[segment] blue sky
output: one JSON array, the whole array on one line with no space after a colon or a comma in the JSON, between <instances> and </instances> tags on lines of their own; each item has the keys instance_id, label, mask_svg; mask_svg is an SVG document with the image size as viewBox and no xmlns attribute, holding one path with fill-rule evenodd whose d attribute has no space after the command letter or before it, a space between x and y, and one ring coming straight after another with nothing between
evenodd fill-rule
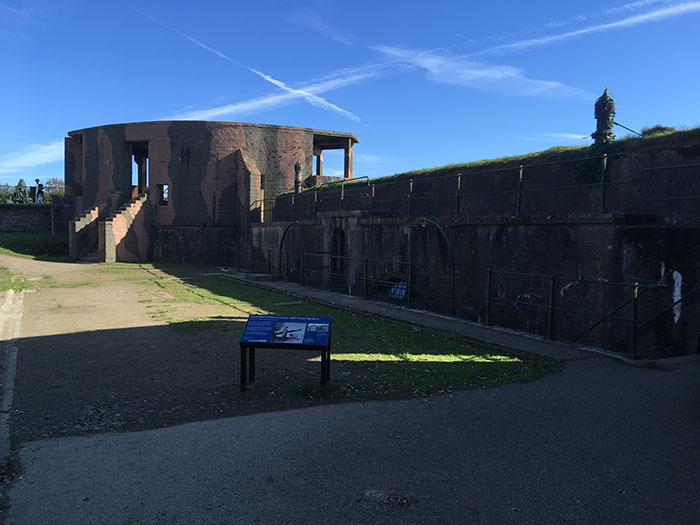
<instances>
[{"instance_id":1,"label":"blue sky","mask_svg":"<svg viewBox=\"0 0 700 525\"><path fill-rule=\"evenodd\" d=\"M355 150L355 176L381 176L409 170L541 150L552 146L590 143L583 137L594 131L593 104L606 85L617 103L617 121L635 130L658 124L693 127L700 125L700 35L700 1L646 0L631 1L545 2L496 1L486 2L382 2L204 1L200 2L18 1L0 0L0 117L0 182L63 177L63 138L68 130L113 123L173 119L240 121L352 132L361 140ZM326 174L342 173L341 152L324 152Z\"/></svg>"}]
</instances>

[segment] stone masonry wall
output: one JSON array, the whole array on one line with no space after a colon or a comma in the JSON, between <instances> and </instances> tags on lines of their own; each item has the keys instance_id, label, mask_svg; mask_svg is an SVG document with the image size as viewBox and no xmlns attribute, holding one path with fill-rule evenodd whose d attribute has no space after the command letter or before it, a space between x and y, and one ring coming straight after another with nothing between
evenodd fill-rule
<instances>
[{"instance_id":1,"label":"stone masonry wall","mask_svg":"<svg viewBox=\"0 0 700 525\"><path fill-rule=\"evenodd\" d=\"M51 232L51 209L50 205L40 205L0 204L0 231L7 232L25 232L34 231Z\"/></svg>"},{"instance_id":2,"label":"stone masonry wall","mask_svg":"<svg viewBox=\"0 0 700 525\"><path fill-rule=\"evenodd\" d=\"M235 243L236 247L246 242L250 204L256 200L273 197L293 187L295 162L302 161L306 176L311 174L313 155L313 130L239 123L195 122L153 122L103 126L72 132L66 143L66 171L67 199L73 204L76 216L97 206L100 220L111 219L120 207L132 200L132 153L136 143L140 149L147 143L148 157L148 196L142 212L155 226L174 228L234 228L240 236ZM152 252L143 248L144 243L152 244L151 233L137 220L128 224L138 242L129 248L112 247L118 260L123 256L130 260ZM163 258L174 250L162 245L158 252ZM197 243L188 243L174 251L196 249ZM178 238L184 242L189 236L184 234L171 239ZM167 186L168 199L161 198ZM101 240L111 242L112 236L108 235Z\"/></svg>"},{"instance_id":3,"label":"stone masonry wall","mask_svg":"<svg viewBox=\"0 0 700 525\"><path fill-rule=\"evenodd\" d=\"M700 340L700 292L700 207L700 130L626 143L608 157L520 166L502 166L488 172L484 166L470 170L458 167L393 177L368 183L362 181L278 197L273 214L277 222L251 225L251 244L259 257L270 255L272 270L301 283L393 301L391 282L408 282L412 292L400 304L468 319L602 348L634 357L663 357L698 353ZM338 255L349 257L340 265Z\"/></svg>"},{"instance_id":4,"label":"stone masonry wall","mask_svg":"<svg viewBox=\"0 0 700 525\"><path fill-rule=\"evenodd\" d=\"M633 287L628 284L636 282L647 288L638 300L637 313L639 326L665 308L670 308L680 293L689 293L700 281L700 231L672 226L626 226L604 217L553 223L541 222L486 222L477 224L456 220L442 223L446 240L434 226L416 220L365 218L350 214L336 215L296 224L270 223L253 226L251 243L261 258L270 251L272 270L297 282L300 278L300 253L315 254L305 256L306 283L327 288L328 254L333 253L332 241L338 230L343 232L345 255L351 258L346 262L344 284L337 290L355 294L363 293L363 259L370 260L370 279L398 278L412 282L412 307L455 316L477 322L487 322L485 292L487 269L492 269L490 317L488 323L565 340L572 341L605 315L627 302L615 320L608 320L576 342L604 348L623 340L613 351L629 355ZM639 335L635 357L660 357L696 353L700 326L695 301L667 314ZM548 307L554 283L554 333L549 333ZM372 260L395 261L380 265ZM407 271L406 261L411 261L410 277ZM375 291L386 295L386 287ZM515 272L529 276L497 272Z\"/></svg>"}]
</instances>

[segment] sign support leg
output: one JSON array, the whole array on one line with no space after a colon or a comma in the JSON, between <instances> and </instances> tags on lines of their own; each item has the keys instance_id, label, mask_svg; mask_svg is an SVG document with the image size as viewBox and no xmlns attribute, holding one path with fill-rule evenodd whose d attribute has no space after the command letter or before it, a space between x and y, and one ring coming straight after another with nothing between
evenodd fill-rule
<instances>
[{"instance_id":1,"label":"sign support leg","mask_svg":"<svg viewBox=\"0 0 700 525\"><path fill-rule=\"evenodd\" d=\"M249 347L249 362L248 383L255 383L255 347Z\"/></svg>"},{"instance_id":2,"label":"sign support leg","mask_svg":"<svg viewBox=\"0 0 700 525\"><path fill-rule=\"evenodd\" d=\"M330 381L330 348L326 348L321 351L321 385L327 385Z\"/></svg>"},{"instance_id":3,"label":"sign support leg","mask_svg":"<svg viewBox=\"0 0 700 525\"><path fill-rule=\"evenodd\" d=\"M241 392L245 392L247 389L247 348L245 345L241 345L240 348L241 352L240 361L240 386Z\"/></svg>"}]
</instances>

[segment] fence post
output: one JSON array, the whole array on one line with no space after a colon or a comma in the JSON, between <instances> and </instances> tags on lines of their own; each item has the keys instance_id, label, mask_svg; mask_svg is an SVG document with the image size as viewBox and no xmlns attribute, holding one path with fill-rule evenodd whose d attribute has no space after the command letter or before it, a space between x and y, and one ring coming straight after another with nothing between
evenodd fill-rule
<instances>
[{"instance_id":1,"label":"fence post","mask_svg":"<svg viewBox=\"0 0 700 525\"><path fill-rule=\"evenodd\" d=\"M412 265L412 261L408 261L408 272L407 295L407 300L408 308L412 308L412 288L413 284Z\"/></svg>"},{"instance_id":2,"label":"fence post","mask_svg":"<svg viewBox=\"0 0 700 525\"><path fill-rule=\"evenodd\" d=\"M461 174L458 174L457 177L456 199L456 208L455 215L458 216L460 212L460 202L461 180Z\"/></svg>"},{"instance_id":3,"label":"fence post","mask_svg":"<svg viewBox=\"0 0 700 525\"><path fill-rule=\"evenodd\" d=\"M364 260L364 268L363 277L364 275L363 284L363 294L364 298L367 298L368 294L368 260L366 257Z\"/></svg>"},{"instance_id":4,"label":"fence post","mask_svg":"<svg viewBox=\"0 0 700 525\"><path fill-rule=\"evenodd\" d=\"M450 277L451 281L451 314L454 318L456 315L456 287L455 268L454 261L453 256L450 263L451 269Z\"/></svg>"},{"instance_id":5,"label":"fence post","mask_svg":"<svg viewBox=\"0 0 700 525\"><path fill-rule=\"evenodd\" d=\"M601 191L601 210L604 214L606 211L606 182L607 160L607 154L603 154L601 161L601 182L602 186Z\"/></svg>"},{"instance_id":6,"label":"fence post","mask_svg":"<svg viewBox=\"0 0 700 525\"><path fill-rule=\"evenodd\" d=\"M490 324L490 309L491 289L492 271L490 268L486 270L485 301L486 299L485 316L485 324L488 325Z\"/></svg>"},{"instance_id":7,"label":"fence post","mask_svg":"<svg viewBox=\"0 0 700 525\"><path fill-rule=\"evenodd\" d=\"M332 275L333 277L332 270L332 262L334 257L333 255L329 255L328 264L328 290L332 292Z\"/></svg>"},{"instance_id":8,"label":"fence post","mask_svg":"<svg viewBox=\"0 0 700 525\"><path fill-rule=\"evenodd\" d=\"M371 198L370 196L371 203L370 216L372 219L374 215L374 211L375 203L374 205L375 197L375 185L371 185Z\"/></svg>"},{"instance_id":9,"label":"fence post","mask_svg":"<svg viewBox=\"0 0 700 525\"><path fill-rule=\"evenodd\" d=\"M518 191L516 205L516 217L520 216L521 210L522 193L523 173L524 168L521 164L519 168L518 187Z\"/></svg>"},{"instance_id":10,"label":"fence post","mask_svg":"<svg viewBox=\"0 0 700 525\"><path fill-rule=\"evenodd\" d=\"M341 185L340 204L340 210L342 211L344 208L344 185L345 179L344 179L342 180L341 181Z\"/></svg>"},{"instance_id":11,"label":"fence post","mask_svg":"<svg viewBox=\"0 0 700 525\"><path fill-rule=\"evenodd\" d=\"M409 191L407 196L408 200L408 217L412 216L412 203L413 183L413 178L409 179Z\"/></svg>"},{"instance_id":12,"label":"fence post","mask_svg":"<svg viewBox=\"0 0 700 525\"><path fill-rule=\"evenodd\" d=\"M303 286L303 275L304 267L303 260L304 252L300 250L300 265L299 280L299 284Z\"/></svg>"},{"instance_id":13,"label":"fence post","mask_svg":"<svg viewBox=\"0 0 700 525\"><path fill-rule=\"evenodd\" d=\"M639 283L635 281L633 290L632 311L632 321L631 344L631 358L636 359L637 355L636 334L638 321L637 302L638 295L639 289Z\"/></svg>"},{"instance_id":14,"label":"fence post","mask_svg":"<svg viewBox=\"0 0 700 525\"><path fill-rule=\"evenodd\" d=\"M315 190L314 195L314 218L316 218L318 212L317 210L318 194L318 190Z\"/></svg>"},{"instance_id":15,"label":"fence post","mask_svg":"<svg viewBox=\"0 0 700 525\"><path fill-rule=\"evenodd\" d=\"M549 293L549 304L548 317L547 332L549 340L555 339L554 326L554 309L555 293L556 285L555 287L556 276L552 275L550 278Z\"/></svg>"},{"instance_id":16,"label":"fence post","mask_svg":"<svg viewBox=\"0 0 700 525\"><path fill-rule=\"evenodd\" d=\"M267 274L270 274L271 272L271 251L268 247L267 252Z\"/></svg>"}]
</instances>

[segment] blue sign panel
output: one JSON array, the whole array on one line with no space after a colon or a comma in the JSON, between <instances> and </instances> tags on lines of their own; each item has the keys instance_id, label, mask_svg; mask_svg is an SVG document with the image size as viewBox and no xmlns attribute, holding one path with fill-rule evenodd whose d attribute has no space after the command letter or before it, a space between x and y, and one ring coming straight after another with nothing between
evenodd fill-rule
<instances>
[{"instance_id":1,"label":"blue sign panel","mask_svg":"<svg viewBox=\"0 0 700 525\"><path fill-rule=\"evenodd\" d=\"M267 315L250 315L241 336L240 343L272 343L277 344L326 346L330 332L331 318L325 317L285 316Z\"/></svg>"}]
</instances>

